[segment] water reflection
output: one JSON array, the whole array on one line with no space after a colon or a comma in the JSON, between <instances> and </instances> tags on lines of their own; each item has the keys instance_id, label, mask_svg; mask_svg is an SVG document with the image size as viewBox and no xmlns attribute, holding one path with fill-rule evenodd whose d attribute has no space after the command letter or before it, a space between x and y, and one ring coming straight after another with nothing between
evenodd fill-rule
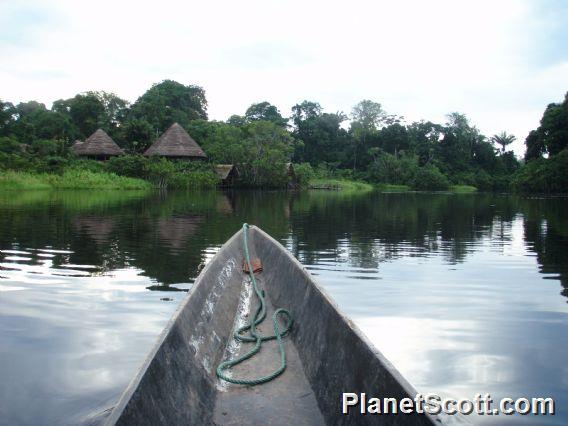
<instances>
[{"instance_id":1,"label":"water reflection","mask_svg":"<svg viewBox=\"0 0 568 426\"><path fill-rule=\"evenodd\" d=\"M568 371L562 356L568 349L568 306L563 296L568 296L568 220L565 213L568 201L562 198L530 199L499 195L308 193L251 192L163 193L113 192L44 192L0 193L0 377L0 423L79 422L111 407L203 266L244 222L257 224L285 244L324 286L370 338L419 390L457 397L472 397L475 393L490 392L495 396L555 396L559 407L568 404ZM566 414L561 413L549 422L566 422Z\"/></svg>"}]
</instances>

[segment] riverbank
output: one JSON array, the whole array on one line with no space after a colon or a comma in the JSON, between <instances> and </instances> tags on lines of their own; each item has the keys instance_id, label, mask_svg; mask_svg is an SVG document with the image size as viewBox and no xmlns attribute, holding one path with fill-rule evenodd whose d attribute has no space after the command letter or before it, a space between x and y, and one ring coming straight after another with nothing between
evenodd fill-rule
<instances>
[{"instance_id":1,"label":"riverbank","mask_svg":"<svg viewBox=\"0 0 568 426\"><path fill-rule=\"evenodd\" d=\"M120 176L114 173L73 169L65 171L62 175L57 174L22 172L8 171L0 172L0 190L6 191L27 190L72 189L131 190L148 190L157 186L146 180L132 177ZM408 192L413 189L406 185L381 184L373 185L365 182L342 179L330 179L320 178L310 180L308 188L316 190L331 190L349 192L365 192L376 189L382 192ZM205 186L198 177L188 173L184 178L183 187L189 188ZM467 185L456 185L450 187L449 191L457 193L471 193L476 192L477 188ZM195 181L192 185L188 180Z\"/></svg>"},{"instance_id":2,"label":"riverbank","mask_svg":"<svg viewBox=\"0 0 568 426\"><path fill-rule=\"evenodd\" d=\"M310 180L308 188L311 189L336 190L341 191L371 191L373 188L373 186L367 183L359 181L348 180L342 179L326 179L320 178Z\"/></svg>"},{"instance_id":3,"label":"riverbank","mask_svg":"<svg viewBox=\"0 0 568 426\"><path fill-rule=\"evenodd\" d=\"M335 190L340 191L369 191L375 189L381 192L391 192L396 193L414 191L409 185L383 184L372 185L365 182L342 179L312 179L309 184L309 189ZM449 187L448 192L459 193L473 193L479 191L476 187L468 185L454 185Z\"/></svg>"},{"instance_id":4,"label":"riverbank","mask_svg":"<svg viewBox=\"0 0 568 426\"><path fill-rule=\"evenodd\" d=\"M73 189L108 189L131 190L145 190L150 189L154 186L145 180L134 178L119 176L113 173L101 172L95 172L84 170L69 170L60 175L43 173L16 172L12 171L0 172L0 190L10 191L25 190Z\"/></svg>"}]
</instances>

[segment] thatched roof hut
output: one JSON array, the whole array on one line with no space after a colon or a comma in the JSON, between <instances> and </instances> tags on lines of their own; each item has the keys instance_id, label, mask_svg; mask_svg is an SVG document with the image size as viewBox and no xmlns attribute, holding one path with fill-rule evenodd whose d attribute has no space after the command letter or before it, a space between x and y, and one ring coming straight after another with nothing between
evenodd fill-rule
<instances>
[{"instance_id":1,"label":"thatched roof hut","mask_svg":"<svg viewBox=\"0 0 568 426\"><path fill-rule=\"evenodd\" d=\"M238 177L238 171L234 165L230 164L221 164L215 166L215 171L221 180L220 185L224 187L234 186L235 181Z\"/></svg>"},{"instance_id":2,"label":"thatched roof hut","mask_svg":"<svg viewBox=\"0 0 568 426\"><path fill-rule=\"evenodd\" d=\"M124 154L124 152L103 129L98 129L88 138L84 142L76 141L72 148L75 153L80 156L103 160L110 158L110 157Z\"/></svg>"},{"instance_id":3,"label":"thatched roof hut","mask_svg":"<svg viewBox=\"0 0 568 426\"><path fill-rule=\"evenodd\" d=\"M75 141L70 148L73 153L77 154L77 150L84 142L80 140L75 140Z\"/></svg>"},{"instance_id":4,"label":"thatched roof hut","mask_svg":"<svg viewBox=\"0 0 568 426\"><path fill-rule=\"evenodd\" d=\"M146 156L161 156L170 158L187 159L202 159L207 158L206 154L190 135L178 123L174 123L148 148L144 154Z\"/></svg>"}]
</instances>

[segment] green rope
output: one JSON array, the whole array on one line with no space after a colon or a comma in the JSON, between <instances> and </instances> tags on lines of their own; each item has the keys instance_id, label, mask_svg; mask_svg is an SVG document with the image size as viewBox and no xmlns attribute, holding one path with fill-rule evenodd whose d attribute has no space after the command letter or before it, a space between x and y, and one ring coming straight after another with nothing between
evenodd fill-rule
<instances>
[{"instance_id":1,"label":"green rope","mask_svg":"<svg viewBox=\"0 0 568 426\"><path fill-rule=\"evenodd\" d=\"M255 314L251 322L235 331L234 337L237 341L246 342L254 342L255 346L249 351L241 356L234 359L223 362L217 367L216 374L221 379L231 383L251 386L265 383L272 380L285 371L286 367L286 361L285 350L282 338L288 334L293 324L293 320L290 312L285 309L279 308L272 315L274 331L274 335L264 336L257 333L256 327L262 323L266 316L265 292L259 289L252 267L248 247L247 232L249 225L245 223L243 226L243 239L245 258L248 266L250 278L256 295L259 301L259 305ZM224 374L223 371L228 369L250 358L260 351L262 342L276 339L278 343L280 353L281 363L280 367L270 374L256 379L235 379ZM287 322L284 330L280 331L280 326L278 322L278 316L282 314L287 317ZM250 336L242 334L250 330Z\"/></svg>"}]
</instances>

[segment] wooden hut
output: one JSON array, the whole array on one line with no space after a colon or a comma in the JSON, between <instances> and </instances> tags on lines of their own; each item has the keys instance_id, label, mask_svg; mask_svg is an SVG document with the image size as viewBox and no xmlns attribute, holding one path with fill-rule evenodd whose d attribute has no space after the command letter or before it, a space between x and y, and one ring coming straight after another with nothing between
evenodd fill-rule
<instances>
[{"instance_id":1,"label":"wooden hut","mask_svg":"<svg viewBox=\"0 0 568 426\"><path fill-rule=\"evenodd\" d=\"M124 154L124 152L103 129L98 129L88 138L84 142L76 141L72 147L73 151L79 156L103 161L115 156Z\"/></svg>"},{"instance_id":2,"label":"wooden hut","mask_svg":"<svg viewBox=\"0 0 568 426\"><path fill-rule=\"evenodd\" d=\"M174 123L145 151L144 156L160 156L172 159L184 159L188 160L197 159L203 159L207 158L206 154L190 135L178 123Z\"/></svg>"},{"instance_id":3,"label":"wooden hut","mask_svg":"<svg viewBox=\"0 0 568 426\"><path fill-rule=\"evenodd\" d=\"M235 166L231 164L221 164L215 166L215 170L217 174L221 180L220 187L230 187L234 186L235 182L238 177L238 172Z\"/></svg>"}]
</instances>

